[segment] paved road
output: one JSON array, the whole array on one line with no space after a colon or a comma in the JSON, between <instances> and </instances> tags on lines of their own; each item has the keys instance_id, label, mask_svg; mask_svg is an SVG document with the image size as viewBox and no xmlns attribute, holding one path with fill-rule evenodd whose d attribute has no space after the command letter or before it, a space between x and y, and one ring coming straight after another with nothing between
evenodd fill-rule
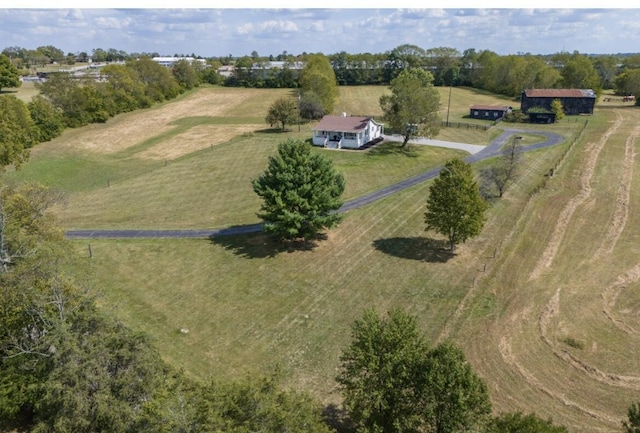
<instances>
[{"instance_id":1,"label":"paved road","mask_svg":"<svg viewBox=\"0 0 640 433\"><path fill-rule=\"evenodd\" d=\"M71 239L112 238L207 238L260 232L263 224L252 224L218 229L200 230L74 230L65 232L65 237ZM418 139L409 141L413 144L430 145L465 150L471 154L464 160L471 163L498 155L502 146L515 135L529 133L546 136L546 141L522 147L523 152L556 145L563 141L563 137L555 133L517 129L505 129L503 133L495 139L487 146L448 142L428 139ZM338 212L345 212L365 205L383 198L409 187L433 178L438 175L441 166L352 200L345 202ZM401 136L385 136L386 140L402 141Z\"/></svg>"}]
</instances>

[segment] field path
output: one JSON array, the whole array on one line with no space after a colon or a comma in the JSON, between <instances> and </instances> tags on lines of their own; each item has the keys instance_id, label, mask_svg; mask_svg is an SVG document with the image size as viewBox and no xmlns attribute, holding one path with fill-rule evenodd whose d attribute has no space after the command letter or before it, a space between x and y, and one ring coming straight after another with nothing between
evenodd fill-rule
<instances>
[{"instance_id":1,"label":"field path","mask_svg":"<svg viewBox=\"0 0 640 433\"><path fill-rule=\"evenodd\" d=\"M65 232L65 237L71 239L114 238L207 238L261 232L262 224L254 224L215 229L177 230L74 230ZM563 141L563 137L557 134L543 131L533 131L517 129L505 129L503 133L495 139L487 146L470 145L462 143L451 143L435 140L418 139L411 141L412 144L429 145L462 149L472 153L465 161L471 163L496 156L504 144L513 136L525 132L546 136L545 141L521 148L524 152L553 146ZM389 186L344 203L338 212L346 212L363 206L435 177L439 174L440 166Z\"/></svg>"}]
</instances>

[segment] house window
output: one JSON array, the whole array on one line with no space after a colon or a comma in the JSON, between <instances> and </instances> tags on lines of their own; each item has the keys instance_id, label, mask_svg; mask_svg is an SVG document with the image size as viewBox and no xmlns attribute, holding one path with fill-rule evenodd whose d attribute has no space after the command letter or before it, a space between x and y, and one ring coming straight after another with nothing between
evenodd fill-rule
<instances>
[{"instance_id":1,"label":"house window","mask_svg":"<svg viewBox=\"0 0 640 433\"><path fill-rule=\"evenodd\" d=\"M344 134L344 137L347 139L354 139L356 138L356 134L354 133L350 133L348 132Z\"/></svg>"},{"instance_id":2,"label":"house window","mask_svg":"<svg viewBox=\"0 0 640 433\"><path fill-rule=\"evenodd\" d=\"M478 111L474 111L474 116L478 116L479 112L478 114Z\"/></svg>"}]
</instances>

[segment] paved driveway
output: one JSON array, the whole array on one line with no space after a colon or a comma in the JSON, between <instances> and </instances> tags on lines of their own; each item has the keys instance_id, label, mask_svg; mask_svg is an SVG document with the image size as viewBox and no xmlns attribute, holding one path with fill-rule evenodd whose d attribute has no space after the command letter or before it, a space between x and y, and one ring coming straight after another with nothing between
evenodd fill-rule
<instances>
[{"instance_id":1,"label":"paved driveway","mask_svg":"<svg viewBox=\"0 0 640 433\"><path fill-rule=\"evenodd\" d=\"M112 238L208 238L232 235L254 233L262 231L262 224L252 224L218 229L196 230L74 230L65 232L65 237L71 239ZM536 131L513 128L507 129L487 146L450 142L421 138L409 141L413 144L437 146L464 150L471 154L464 160L471 163L498 155L501 149L514 135L528 133L546 136L546 140L542 142L523 147L523 151L528 151L556 145L563 141L563 137L558 134L542 131ZM388 196L404 189L433 178L438 175L441 167L433 169L360 197L345 202L338 212L345 212L365 205ZM386 135L385 140L403 141L402 136Z\"/></svg>"}]
</instances>

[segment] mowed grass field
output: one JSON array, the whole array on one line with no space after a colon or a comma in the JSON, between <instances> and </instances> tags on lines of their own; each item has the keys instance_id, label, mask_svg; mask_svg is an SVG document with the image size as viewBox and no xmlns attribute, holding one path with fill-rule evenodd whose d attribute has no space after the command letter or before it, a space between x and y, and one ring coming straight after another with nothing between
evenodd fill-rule
<instances>
[{"instance_id":1,"label":"mowed grass field","mask_svg":"<svg viewBox=\"0 0 640 433\"><path fill-rule=\"evenodd\" d=\"M526 155L521 178L502 199L492 203L483 234L461 246L455 257L445 253L443 239L424 231L423 217L429 182L347 213L344 222L313 248L288 251L261 234L204 240L90 240L73 242L101 299L101 306L154 338L165 359L197 378L241 376L281 366L289 387L310 391L326 404L341 402L334 381L341 351L350 342L350 324L369 306L382 311L399 306L418 316L420 327L433 343L449 337L460 345L477 371L487 380L495 410L534 412L567 425L573 431L617 431L629 405L638 396L638 338L640 331L639 261L634 249L638 236L635 145L640 114L636 108L602 104L581 134L584 117L545 127L566 136L566 143ZM66 132L62 137L33 149L32 158L14 177L38 179L68 193L66 205L54 208L66 228L211 228L258 222L255 213L261 204L250 188L250 179L262 173L280 141L290 137L309 139L312 124L295 125L285 134L269 131L263 120L268 105L289 90L202 88L153 109L118 116L107 123ZM314 150L332 159L347 179L346 198L352 198L435 166L462 152L415 146L406 151L390 143L368 152ZM336 112L379 115L377 101L385 87L342 88ZM475 104L509 104L502 98L467 89L452 89L450 121L467 122L468 106ZM449 128L436 138L465 142L468 131ZM487 144L502 125L485 132L474 131L472 143ZM440 90L446 110L449 88ZM523 134L534 143L536 134ZM544 177L554 167L554 177Z\"/></svg>"}]
</instances>

